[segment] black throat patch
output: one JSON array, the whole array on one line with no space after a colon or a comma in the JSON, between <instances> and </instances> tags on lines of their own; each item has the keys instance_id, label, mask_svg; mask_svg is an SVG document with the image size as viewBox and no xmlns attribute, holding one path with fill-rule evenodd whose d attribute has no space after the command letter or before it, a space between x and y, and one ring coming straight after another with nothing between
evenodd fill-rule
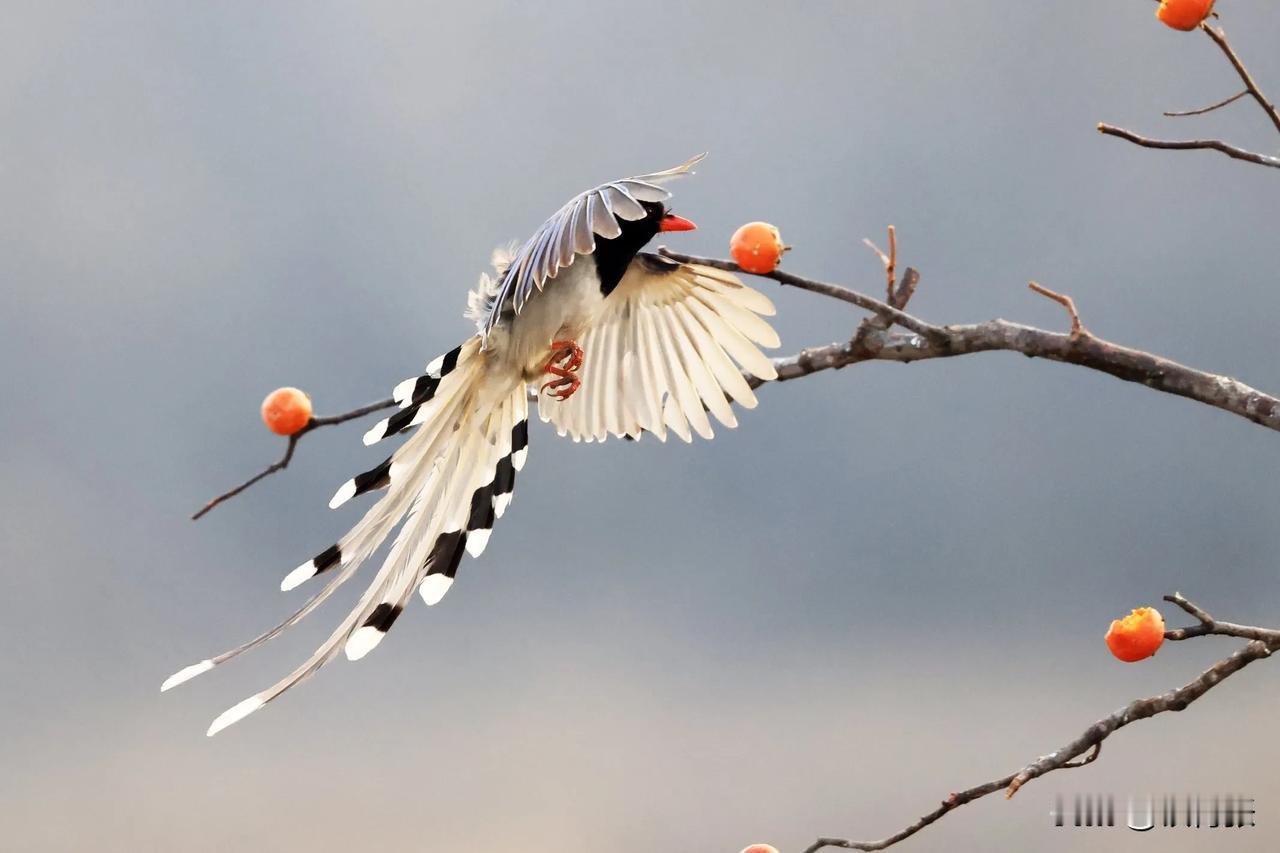
<instances>
[{"instance_id":1,"label":"black throat patch","mask_svg":"<svg viewBox=\"0 0 1280 853\"><path fill-rule=\"evenodd\" d=\"M596 247L593 254L603 296L607 296L616 288L636 254L657 234L665 209L662 205L654 203L643 203L649 215L639 220L619 220L621 234L614 238L596 237Z\"/></svg>"}]
</instances>

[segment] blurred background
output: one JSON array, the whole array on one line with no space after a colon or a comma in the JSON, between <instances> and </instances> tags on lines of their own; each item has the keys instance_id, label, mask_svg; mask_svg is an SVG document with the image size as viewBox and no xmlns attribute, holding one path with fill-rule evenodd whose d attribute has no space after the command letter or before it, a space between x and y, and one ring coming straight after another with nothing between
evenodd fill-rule
<instances>
[{"instance_id":1,"label":"blurred background","mask_svg":"<svg viewBox=\"0 0 1280 853\"><path fill-rule=\"evenodd\" d=\"M1160 111L1204 106L1240 88L1209 39L1160 27L1149 2L595 3L7 3L0 55L0 566L3 573L0 816L9 850L169 850L734 851L755 840L798 851L820 833L875 839L899 830L953 791L1014 771L1128 700L1180 685L1239 644L1215 637L1169 646L1142 665L1120 665L1101 642L1110 619L1180 589L1223 619L1278 625L1277 435L1223 412L1072 367L996 353L912 365L866 364L761 391L761 406L711 443L571 445L537 423L516 500L481 562L468 561L441 608L412 607L380 650L358 665L343 662L212 741L203 732L214 715L293 668L347 611L337 602L268 647L162 697L157 686L169 672L253 636L297 606L278 579L344 531L363 507L324 508L337 484L381 459L352 424L307 436L292 466L194 524L189 513L282 452L257 418L261 397L280 384L306 388L323 414L369 402L471 332L460 312L494 245L526 236L569 196L602 180L670 166L709 149L698 176L677 186L676 210L701 226L667 241L680 250L722 256L738 223L767 218L795 245L786 268L877 293L882 270L860 241L897 225L902 262L923 272L913 311L939 324L1006 318L1064 330L1062 309L1026 291L1028 278L1074 295L1092 332L1277 391L1276 173L1207 152L1151 152L1095 133L1101 119L1161 137L1219 136L1275 152L1275 133L1249 101L1198 119L1163 119ZM1259 663L1189 708L1119 732L1097 763L964 808L901 850L1274 850L1280 841L1276 664ZM1257 799L1257 828L1234 832L1052 829L1054 794L1241 793ZM847 337L861 316L846 306L767 283L786 352ZM1222 24L1262 85L1280 93L1280 15L1224 0Z\"/></svg>"}]
</instances>

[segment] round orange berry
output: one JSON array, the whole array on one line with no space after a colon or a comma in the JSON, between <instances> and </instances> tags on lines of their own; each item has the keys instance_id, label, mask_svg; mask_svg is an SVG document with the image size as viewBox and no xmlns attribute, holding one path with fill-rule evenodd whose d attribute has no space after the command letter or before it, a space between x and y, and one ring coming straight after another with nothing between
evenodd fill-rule
<instances>
[{"instance_id":1,"label":"round orange berry","mask_svg":"<svg viewBox=\"0 0 1280 853\"><path fill-rule=\"evenodd\" d=\"M1127 662L1134 662L1153 656L1163 642L1165 627L1162 615L1155 608L1139 607L1121 619L1113 621L1105 637L1108 648L1117 659Z\"/></svg>"},{"instance_id":2,"label":"round orange berry","mask_svg":"<svg viewBox=\"0 0 1280 853\"><path fill-rule=\"evenodd\" d=\"M1214 0L1161 0L1160 4L1155 13L1157 18L1169 27L1183 31L1190 31L1196 29L1209 15L1212 11Z\"/></svg>"},{"instance_id":3,"label":"round orange berry","mask_svg":"<svg viewBox=\"0 0 1280 853\"><path fill-rule=\"evenodd\" d=\"M271 392L264 400L261 407L262 420L273 433L286 436L295 434L306 426L312 419L312 404L310 398L301 390L291 387L283 387Z\"/></svg>"},{"instance_id":4,"label":"round orange berry","mask_svg":"<svg viewBox=\"0 0 1280 853\"><path fill-rule=\"evenodd\" d=\"M742 270L755 274L767 274L775 269L785 249L778 229L769 223L757 221L742 225L732 236L730 246L732 257Z\"/></svg>"}]
</instances>

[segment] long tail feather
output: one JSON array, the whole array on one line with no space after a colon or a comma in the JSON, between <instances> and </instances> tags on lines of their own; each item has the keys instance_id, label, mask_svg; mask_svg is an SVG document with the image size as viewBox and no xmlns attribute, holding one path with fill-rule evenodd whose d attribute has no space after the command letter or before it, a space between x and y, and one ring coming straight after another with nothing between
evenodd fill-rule
<instances>
[{"instance_id":1,"label":"long tail feather","mask_svg":"<svg viewBox=\"0 0 1280 853\"><path fill-rule=\"evenodd\" d=\"M424 578L434 578L422 595L429 604L437 603L450 588L464 550L477 558L486 546L494 518L494 486L500 461L510 454L516 430L512 422L523 424L527 417L527 403L523 384L501 402L445 458L441 469L449 471L447 487L443 486L432 507L433 494L415 508L415 514L402 530L389 560L397 561L394 571L360 628L349 639L345 650L350 659L362 657L379 644Z\"/></svg>"},{"instance_id":2,"label":"long tail feather","mask_svg":"<svg viewBox=\"0 0 1280 853\"><path fill-rule=\"evenodd\" d=\"M429 400L414 401L429 383L401 383L423 426L385 462L347 482L334 497L335 505L372 489L385 487L387 491L346 538L293 571L284 583L290 587L340 565L340 573L285 623L238 648L182 670L165 683L169 688L279 634L320 604L403 521L386 558L352 610L314 653L285 678L230 708L212 722L210 736L256 711L323 667L343 650L350 659L360 659L380 643L417 589L428 604L437 603L452 584L464 550L478 556L484 549L493 525L511 499L515 473L523 466L528 442L526 387L519 377L497 377L485 372L483 357L476 357L479 339L472 339L452 357L448 354L427 367L428 373L439 372Z\"/></svg>"},{"instance_id":3,"label":"long tail feather","mask_svg":"<svg viewBox=\"0 0 1280 853\"><path fill-rule=\"evenodd\" d=\"M175 687L277 636L316 609L336 591L382 543L407 512L433 469L432 462L452 433L453 420L466 412L465 406L481 372L481 361L474 358L478 350L478 339L473 339L440 358L435 366L438 373L448 359L451 379L439 378L434 396L438 404L434 409L441 415L415 434L382 464L344 484L331 503L337 505L356 495L378 488L387 488L387 492L342 539L290 572L281 583L281 589L289 590L318 575L338 568L338 573L329 583L281 623L239 646L181 669L162 682L162 691ZM466 370L456 370L460 362Z\"/></svg>"}]
</instances>

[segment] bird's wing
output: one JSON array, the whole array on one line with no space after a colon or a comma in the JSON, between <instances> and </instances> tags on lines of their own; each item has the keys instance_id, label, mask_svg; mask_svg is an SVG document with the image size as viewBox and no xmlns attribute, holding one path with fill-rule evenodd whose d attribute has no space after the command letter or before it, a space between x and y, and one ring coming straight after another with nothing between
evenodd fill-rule
<instances>
[{"instance_id":1,"label":"bird's wing","mask_svg":"<svg viewBox=\"0 0 1280 853\"><path fill-rule=\"evenodd\" d=\"M576 441L603 441L608 435L637 437L647 431L665 441L668 429L689 442L694 432L709 440L713 435L707 412L727 427L737 426L730 399L749 409L757 402L743 371L765 381L777 377L773 363L757 346L778 347L778 334L759 315L770 316L776 312L769 299L728 272L706 266L677 263L653 254L640 253L627 270L618 287L605 299L603 314L579 341L585 353L579 390L564 402L542 396L539 402L539 416Z\"/></svg>"},{"instance_id":2,"label":"bird's wing","mask_svg":"<svg viewBox=\"0 0 1280 853\"><path fill-rule=\"evenodd\" d=\"M663 202L672 195L662 184L671 179L692 173L692 168L706 156L704 152L676 167L659 172L622 179L603 184L573 198L544 223L515 253L503 273L481 328L481 334L487 336L509 303L519 312L528 298L579 256L595 250L595 237L614 238L622 232L617 220L636 220L644 218L646 212L639 202Z\"/></svg>"}]
</instances>

